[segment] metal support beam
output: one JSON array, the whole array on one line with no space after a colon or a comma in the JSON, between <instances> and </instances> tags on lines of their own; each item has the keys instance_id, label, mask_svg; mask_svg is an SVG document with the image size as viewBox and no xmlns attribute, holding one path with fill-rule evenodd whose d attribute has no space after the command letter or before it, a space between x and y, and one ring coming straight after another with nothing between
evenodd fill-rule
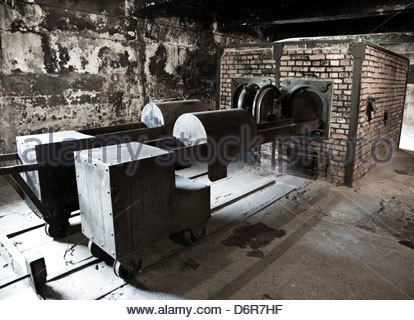
<instances>
[{"instance_id":1,"label":"metal support beam","mask_svg":"<svg viewBox=\"0 0 414 320\"><path fill-rule=\"evenodd\" d=\"M336 15L316 16L318 17L312 16L300 18L283 19L266 22L260 25L275 25L298 24L308 23L325 22L330 21L347 20L351 20L367 18L385 16L391 16L399 11L397 9L396 11L382 12L362 13L352 13L341 15Z\"/></svg>"},{"instance_id":2,"label":"metal support beam","mask_svg":"<svg viewBox=\"0 0 414 320\"><path fill-rule=\"evenodd\" d=\"M18 154L19 153L10 153L8 154L4 154L0 155L0 162L10 161L14 161L19 159Z\"/></svg>"},{"instance_id":3,"label":"metal support beam","mask_svg":"<svg viewBox=\"0 0 414 320\"><path fill-rule=\"evenodd\" d=\"M278 89L280 86L280 61L282 56L283 50L283 43L275 43L273 46L273 54L276 65L275 76L275 85ZM272 170L276 170L276 158L275 160L276 154L276 140L275 138L272 142L271 157L271 166Z\"/></svg>"},{"instance_id":4,"label":"metal support beam","mask_svg":"<svg viewBox=\"0 0 414 320\"><path fill-rule=\"evenodd\" d=\"M141 122L136 122L138 123L131 123L118 125L103 127L96 128L92 128L80 130L78 132L88 135L94 135L92 136L101 135L117 132L131 130L146 128L145 124Z\"/></svg>"},{"instance_id":5,"label":"metal support beam","mask_svg":"<svg viewBox=\"0 0 414 320\"><path fill-rule=\"evenodd\" d=\"M278 42L280 43L275 43L273 46L273 57L275 61L276 65L275 76L275 85L278 89L280 86L280 61L282 56L283 50L283 45L285 44Z\"/></svg>"},{"instance_id":6,"label":"metal support beam","mask_svg":"<svg viewBox=\"0 0 414 320\"><path fill-rule=\"evenodd\" d=\"M44 167L44 165L37 163L35 164L25 164L10 166L0 167L0 176L2 175L6 175L16 173L25 172L36 171Z\"/></svg>"},{"instance_id":7,"label":"metal support beam","mask_svg":"<svg viewBox=\"0 0 414 320\"><path fill-rule=\"evenodd\" d=\"M352 187L353 183L353 179L355 160L355 152L357 139L358 121L360 100L361 78L362 68L362 64L365 58L365 54L366 44L362 42L356 42L350 44L350 52L353 57L353 64L351 98L350 125L348 139L350 143L350 157L349 161L345 164L345 170L344 185L348 187Z\"/></svg>"},{"instance_id":8,"label":"metal support beam","mask_svg":"<svg viewBox=\"0 0 414 320\"><path fill-rule=\"evenodd\" d=\"M216 105L215 109L220 111L221 107L221 93L220 95L221 89L221 80L220 82L221 76L221 60L223 56L224 52L224 48L223 47L219 47L216 52Z\"/></svg>"},{"instance_id":9,"label":"metal support beam","mask_svg":"<svg viewBox=\"0 0 414 320\"><path fill-rule=\"evenodd\" d=\"M272 141L271 156L271 167L272 171L275 171L276 169L276 148L277 142L276 144L276 139Z\"/></svg>"},{"instance_id":10,"label":"metal support beam","mask_svg":"<svg viewBox=\"0 0 414 320\"><path fill-rule=\"evenodd\" d=\"M20 195L24 194L27 198L27 203L32 211L36 213L37 215L42 217L47 223L51 215L48 210L43 204L37 197L29 186L19 173L13 173L4 176L5 179L14 190Z\"/></svg>"},{"instance_id":11,"label":"metal support beam","mask_svg":"<svg viewBox=\"0 0 414 320\"><path fill-rule=\"evenodd\" d=\"M145 141L157 139L165 135L165 129L166 131L165 125L161 127L147 128L136 129L124 131L115 132L102 134L96 136L95 143L101 142L105 145L117 144L131 142L141 142L141 143Z\"/></svg>"},{"instance_id":12,"label":"metal support beam","mask_svg":"<svg viewBox=\"0 0 414 320\"><path fill-rule=\"evenodd\" d=\"M313 132L317 130L319 125L319 119L298 123L284 123L288 121L281 120L283 121L275 121L272 126L267 127L266 125L259 125L257 133L258 137L262 137L262 143L274 142L275 138L279 137L301 135L307 133Z\"/></svg>"}]
</instances>

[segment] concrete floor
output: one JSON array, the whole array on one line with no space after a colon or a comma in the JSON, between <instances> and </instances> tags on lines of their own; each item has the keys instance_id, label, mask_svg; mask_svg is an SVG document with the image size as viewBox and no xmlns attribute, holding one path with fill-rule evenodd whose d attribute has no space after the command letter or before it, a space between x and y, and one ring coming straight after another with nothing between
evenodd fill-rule
<instances>
[{"instance_id":1,"label":"concrete floor","mask_svg":"<svg viewBox=\"0 0 414 320\"><path fill-rule=\"evenodd\" d=\"M140 299L149 291L159 293L157 297L171 297L199 299L410 299L414 297L414 178L414 153L399 151L393 161L374 170L351 189L343 187L334 187L321 182L313 182L287 195L282 199L251 217L217 232L198 246L185 250L141 274L134 285L128 284L104 297L106 299Z\"/></svg>"},{"instance_id":2,"label":"concrete floor","mask_svg":"<svg viewBox=\"0 0 414 320\"><path fill-rule=\"evenodd\" d=\"M170 254L145 270L128 284L113 275L111 267L102 262L91 262L75 272L47 283L43 296L50 299L289 299L410 299L414 297L414 152L399 150L390 163L378 166L352 188L334 187L322 181L309 181L293 177L275 177L281 183L252 195L214 214L210 221L208 235L204 241L196 246L188 248L170 249ZM48 268L53 273L86 260L90 259L84 238L79 232L58 241L51 241L39 228L28 236L23 234L14 238L16 246L22 251L36 250L45 254ZM1 188L0 193L0 227L3 232L10 232L17 223L39 223L30 214L24 204L13 196L7 188ZM23 297L22 292L29 292L27 284L18 283L8 288L0 290L0 298ZM0 268L4 269L4 274L10 276L10 262L4 251L0 251ZM253 209L278 192L285 195L274 202L269 202L261 211ZM170 244L161 244L164 251ZM12 215L15 223L10 223Z\"/></svg>"}]
</instances>

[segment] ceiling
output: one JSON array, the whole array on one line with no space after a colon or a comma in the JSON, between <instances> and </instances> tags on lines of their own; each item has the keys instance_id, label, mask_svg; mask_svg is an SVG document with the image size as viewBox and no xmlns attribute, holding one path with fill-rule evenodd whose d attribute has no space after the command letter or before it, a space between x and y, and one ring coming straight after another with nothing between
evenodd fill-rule
<instances>
[{"instance_id":1,"label":"ceiling","mask_svg":"<svg viewBox=\"0 0 414 320\"><path fill-rule=\"evenodd\" d=\"M315 36L391 32L405 32L414 31L414 0L397 0L381 1L365 0L331 1L259 0L212 0L208 1L194 0L140 0L136 14L140 16L181 16L208 21L217 21L220 31L236 30L255 34L268 41L273 41L288 37L305 36Z\"/></svg>"}]
</instances>

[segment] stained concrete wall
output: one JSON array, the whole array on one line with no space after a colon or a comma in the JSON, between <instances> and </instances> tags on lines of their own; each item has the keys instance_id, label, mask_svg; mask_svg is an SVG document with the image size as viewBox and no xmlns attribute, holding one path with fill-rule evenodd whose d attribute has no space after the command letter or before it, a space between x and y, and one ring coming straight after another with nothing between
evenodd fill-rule
<instances>
[{"instance_id":1,"label":"stained concrete wall","mask_svg":"<svg viewBox=\"0 0 414 320\"><path fill-rule=\"evenodd\" d=\"M219 45L256 40L243 35L219 34L214 30L214 24L197 22L176 18L159 18L149 19L133 18L129 13L134 8L134 1L67 0L58 2L45 0L42 5L17 3L14 10L0 4L0 153L15 151L15 136L44 132L51 128L58 130L76 129L108 125L139 120L141 109L148 102L154 100L199 98L205 100L211 109L215 107L216 51Z\"/></svg>"}]
</instances>

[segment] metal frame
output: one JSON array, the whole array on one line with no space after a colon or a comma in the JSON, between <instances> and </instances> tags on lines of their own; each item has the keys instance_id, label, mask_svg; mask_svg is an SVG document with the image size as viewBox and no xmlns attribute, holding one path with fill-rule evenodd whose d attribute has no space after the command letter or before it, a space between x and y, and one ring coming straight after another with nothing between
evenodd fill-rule
<instances>
[{"instance_id":1,"label":"metal frame","mask_svg":"<svg viewBox=\"0 0 414 320\"><path fill-rule=\"evenodd\" d=\"M215 109L220 111L221 107L221 96L220 92L221 88L221 60L224 54L224 49L223 47L219 47L216 52L216 99L215 103L216 103Z\"/></svg>"},{"instance_id":2,"label":"metal frame","mask_svg":"<svg viewBox=\"0 0 414 320\"><path fill-rule=\"evenodd\" d=\"M365 56L366 44L363 42L356 42L350 44L350 52L353 58L352 84L351 93L351 104L349 126L349 131L348 140L350 143L350 158L345 166L344 181L344 185L348 187L352 187L353 183L353 179L355 160L355 155L356 143L358 127L358 121L360 102L361 80L362 66Z\"/></svg>"},{"instance_id":3,"label":"metal frame","mask_svg":"<svg viewBox=\"0 0 414 320\"><path fill-rule=\"evenodd\" d=\"M329 80L321 80L294 78L287 78L282 82L281 87L283 91L287 93L290 97L296 93L299 89L305 89L310 92L314 93L320 97L323 103L322 118L325 124L324 137L325 139L329 139L330 117L332 102L332 98L333 88L332 90L333 81Z\"/></svg>"},{"instance_id":4,"label":"metal frame","mask_svg":"<svg viewBox=\"0 0 414 320\"><path fill-rule=\"evenodd\" d=\"M361 43L367 45L369 45L382 51L404 59L409 61L409 58L385 48L378 45L372 42L364 40L360 41L345 39L316 39L312 38L304 39L303 38L296 40L280 40L274 43L264 42L247 44L243 44L229 45L222 46L223 49L246 48L264 48L273 47L280 44L285 45L292 45L303 44L303 43L311 45L315 45L323 43L333 44L348 43L350 44L355 43Z\"/></svg>"},{"instance_id":5,"label":"metal frame","mask_svg":"<svg viewBox=\"0 0 414 320\"><path fill-rule=\"evenodd\" d=\"M36 171L40 170L45 166L42 164L20 164L14 165L0 167L0 176L4 176L4 178L8 183L23 199L28 201L28 205L32 211L34 211L37 215L41 215L46 222L50 218L51 214L39 199L27 183L22 177L20 173L32 171ZM10 154L0 155L0 162L11 161L15 161L19 159L17 153Z\"/></svg>"},{"instance_id":6,"label":"metal frame","mask_svg":"<svg viewBox=\"0 0 414 320\"><path fill-rule=\"evenodd\" d=\"M82 133L88 135L96 136L98 135L102 135L115 132L133 130L139 129L146 128L145 124L141 122L138 122L134 123L130 123L117 125L113 126L109 126L96 128L92 128L80 130L77 132Z\"/></svg>"},{"instance_id":7,"label":"metal frame","mask_svg":"<svg viewBox=\"0 0 414 320\"><path fill-rule=\"evenodd\" d=\"M275 86L279 88L280 84L280 65L281 67L280 61L282 56L284 43L274 43L273 46L273 54L275 61L276 65L275 76Z\"/></svg>"},{"instance_id":8,"label":"metal frame","mask_svg":"<svg viewBox=\"0 0 414 320\"><path fill-rule=\"evenodd\" d=\"M8 174L4 177L11 187L20 195L24 194L27 198L21 197L28 202L27 204L31 210L35 212L39 216L40 216L44 219L47 224L51 218L51 214L49 211L44 205L38 198L26 182L18 172Z\"/></svg>"},{"instance_id":9,"label":"metal frame","mask_svg":"<svg viewBox=\"0 0 414 320\"><path fill-rule=\"evenodd\" d=\"M19 160L18 153L8 153L10 154L6 154L0 155L0 162L11 161Z\"/></svg>"},{"instance_id":10,"label":"metal frame","mask_svg":"<svg viewBox=\"0 0 414 320\"><path fill-rule=\"evenodd\" d=\"M262 111L263 105L262 103L266 93L269 91L275 91L278 96L279 94L279 99L277 100L281 100L283 96L282 95L277 87L271 84L264 86L257 92L257 93L254 100L252 108L252 114L254 118L255 116L256 123L259 124L263 121L261 119L262 115ZM279 105L282 110L282 100Z\"/></svg>"}]
</instances>

